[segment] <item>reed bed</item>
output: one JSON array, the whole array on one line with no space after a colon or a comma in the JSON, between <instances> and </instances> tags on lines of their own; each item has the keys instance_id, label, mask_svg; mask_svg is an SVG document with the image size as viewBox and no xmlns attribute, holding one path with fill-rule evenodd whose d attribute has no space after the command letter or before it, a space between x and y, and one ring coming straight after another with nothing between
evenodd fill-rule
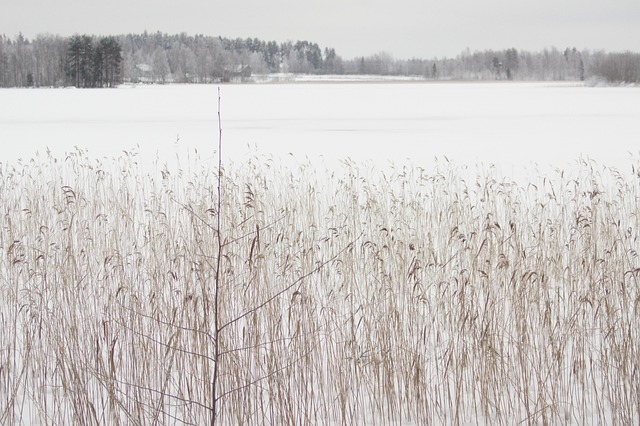
<instances>
[{"instance_id":1,"label":"reed bed","mask_svg":"<svg viewBox=\"0 0 640 426\"><path fill-rule=\"evenodd\" d=\"M479 424L530 425L636 424L640 421L639 250L640 176L581 159L572 170L538 175L519 185L501 176L495 168L478 166L470 169L443 162L432 168L390 166L382 171L346 160L339 171L317 170L310 164L283 167L263 157L227 166L223 173L221 209L217 211L216 172L196 161L184 169L144 172L133 153L102 163L79 150L62 159L49 157L0 166L0 249L0 424L51 425L74 424L211 424L213 372L217 369L217 425ZM219 213L222 248L218 294L214 296Z\"/></svg>"}]
</instances>

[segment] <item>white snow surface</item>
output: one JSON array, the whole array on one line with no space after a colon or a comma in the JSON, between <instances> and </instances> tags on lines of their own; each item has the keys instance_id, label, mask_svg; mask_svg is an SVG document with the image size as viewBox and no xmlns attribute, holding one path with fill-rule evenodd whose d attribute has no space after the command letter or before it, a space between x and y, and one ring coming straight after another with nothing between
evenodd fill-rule
<instances>
[{"instance_id":1,"label":"white snow surface","mask_svg":"<svg viewBox=\"0 0 640 426\"><path fill-rule=\"evenodd\" d=\"M78 146L88 150L88 154L97 158L119 156L123 150L137 150L143 164L183 162L197 150L200 158L215 163L218 141L217 98L220 87L223 136L223 157L225 161L240 162L257 153L278 160L298 162L317 161L325 167L331 167L347 157L357 161L369 161L383 167L390 162L407 163L427 167L437 159L447 159L460 164L496 165L505 175L521 176L538 167L570 168L581 155L618 168L626 167L638 154L640 138L640 87L586 87L580 84L538 83L374 82L338 82L332 81L285 84L125 86L115 89L0 89L0 141L2 145L2 162L25 161L49 149L58 157Z\"/></svg>"}]
</instances>

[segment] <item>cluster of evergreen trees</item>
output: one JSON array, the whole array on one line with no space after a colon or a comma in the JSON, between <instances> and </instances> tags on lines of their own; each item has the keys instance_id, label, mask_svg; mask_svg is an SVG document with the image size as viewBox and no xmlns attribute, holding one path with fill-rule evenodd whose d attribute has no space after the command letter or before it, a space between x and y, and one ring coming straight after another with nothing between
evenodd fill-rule
<instances>
[{"instance_id":1,"label":"cluster of evergreen trees","mask_svg":"<svg viewBox=\"0 0 640 426\"><path fill-rule=\"evenodd\" d=\"M562 50L552 48L537 52L518 51L516 48L475 52L466 51L454 58L420 59L398 60L385 53L343 60L333 48L321 48L318 44L306 41L278 43L274 41L266 42L255 38L235 39L199 35L152 33L142 33L100 38L86 35L67 37L40 35L31 41L20 35L13 39L0 35L0 87L48 86L109 87L121 82L184 83L206 83L246 79L253 74L285 73L334 74L358 74L416 76L431 79L462 80L582 80L594 78L617 82L640 83L640 54L630 52L610 53L569 48Z\"/></svg>"},{"instance_id":2,"label":"cluster of evergreen trees","mask_svg":"<svg viewBox=\"0 0 640 426\"><path fill-rule=\"evenodd\" d=\"M122 60L120 43L113 37L108 37L95 40L91 37L86 35L76 35L67 40L66 65L66 71L67 81L76 87L113 87L120 82L121 64Z\"/></svg>"}]
</instances>

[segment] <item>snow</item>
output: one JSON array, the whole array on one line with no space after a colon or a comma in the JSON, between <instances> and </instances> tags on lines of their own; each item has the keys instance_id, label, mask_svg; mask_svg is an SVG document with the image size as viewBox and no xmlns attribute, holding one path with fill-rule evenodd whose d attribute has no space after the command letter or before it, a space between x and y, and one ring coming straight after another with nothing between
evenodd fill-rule
<instances>
[{"instance_id":1,"label":"snow","mask_svg":"<svg viewBox=\"0 0 640 426\"><path fill-rule=\"evenodd\" d=\"M611 166L626 167L637 155L640 132L640 89L631 87L586 87L579 84L522 83L334 82L284 84L222 85L223 154L226 160L239 162L257 153L286 161L320 161L329 168L347 157L359 161L369 161L383 166L389 162L411 162L425 167L445 158L460 164L495 164L503 173L516 175L537 167L569 167L582 155ZM197 150L201 158L213 161L217 145L217 85L137 85L108 90L46 89L5 89L0 92L0 140L3 144L2 161L27 160L48 149L60 157L77 146L88 149L90 157L113 157L133 148L140 153L142 163L151 164L154 160L171 164Z\"/></svg>"},{"instance_id":2,"label":"snow","mask_svg":"<svg viewBox=\"0 0 640 426\"><path fill-rule=\"evenodd\" d=\"M306 74L284 73L272 73L268 74L253 74L251 78L251 82L260 83L307 83L311 82L324 83L348 82L349 83L362 82L366 83L379 82L385 82L390 83L399 82L424 81L424 78L420 76L393 76L358 74L359 75L327 74L318 75Z\"/></svg>"}]
</instances>

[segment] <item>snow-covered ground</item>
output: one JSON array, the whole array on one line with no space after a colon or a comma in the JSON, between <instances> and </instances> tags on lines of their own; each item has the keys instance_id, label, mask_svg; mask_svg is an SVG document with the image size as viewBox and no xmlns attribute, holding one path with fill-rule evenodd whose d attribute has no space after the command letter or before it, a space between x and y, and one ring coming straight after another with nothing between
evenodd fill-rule
<instances>
[{"instance_id":1,"label":"snow-covered ground","mask_svg":"<svg viewBox=\"0 0 640 426\"><path fill-rule=\"evenodd\" d=\"M221 85L224 154L227 160L242 161L248 154L257 152L294 161L321 160L330 165L345 157L385 164L390 160L429 166L436 157L464 164L497 164L505 174L519 174L533 163L565 168L582 155L612 166L627 167L631 153L638 153L640 137L640 90L636 88L603 87L585 87L575 83L449 83L415 82L323 83ZM189 152L198 151L201 157L214 159L217 142L217 85L170 85L166 86L126 86L113 90L42 89L6 89L0 91L0 140L2 144L2 161L27 160L48 147L58 156L78 146L88 149L91 156L115 156L136 146L146 164L158 158L161 163L175 161L177 153L184 160Z\"/></svg>"}]
</instances>

